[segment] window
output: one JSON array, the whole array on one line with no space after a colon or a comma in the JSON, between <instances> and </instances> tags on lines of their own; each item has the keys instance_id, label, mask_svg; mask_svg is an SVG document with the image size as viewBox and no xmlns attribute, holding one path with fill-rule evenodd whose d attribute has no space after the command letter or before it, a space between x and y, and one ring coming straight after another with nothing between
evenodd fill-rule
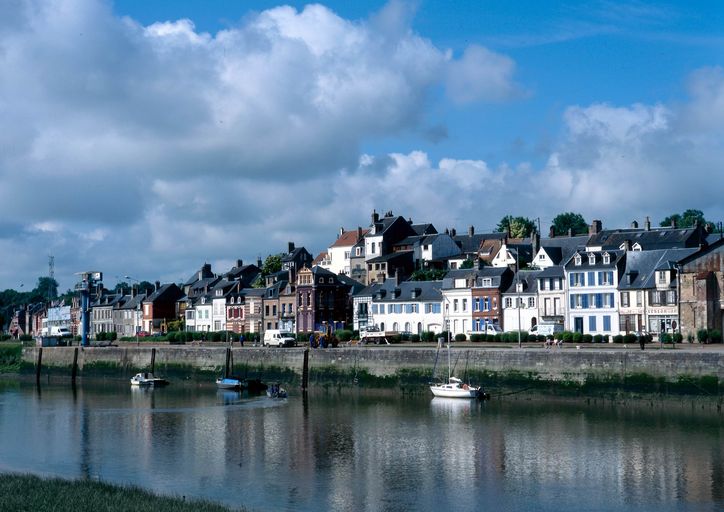
<instances>
[{"instance_id":1,"label":"window","mask_svg":"<svg viewBox=\"0 0 724 512\"><path fill-rule=\"evenodd\" d=\"M591 332L595 332L596 330L596 317L594 316L590 316L589 319L589 331Z\"/></svg>"},{"instance_id":2,"label":"window","mask_svg":"<svg viewBox=\"0 0 724 512\"><path fill-rule=\"evenodd\" d=\"M324 280L323 276L322 278L321 276L318 281L321 284L323 284Z\"/></svg>"},{"instance_id":3,"label":"window","mask_svg":"<svg viewBox=\"0 0 724 512\"><path fill-rule=\"evenodd\" d=\"M463 299L462 300L462 311L465 312L467 311L468 302L466 298L465 298Z\"/></svg>"},{"instance_id":4,"label":"window","mask_svg":"<svg viewBox=\"0 0 724 512\"><path fill-rule=\"evenodd\" d=\"M483 278L482 281L482 285L486 287L492 286L492 278Z\"/></svg>"},{"instance_id":5,"label":"window","mask_svg":"<svg viewBox=\"0 0 724 512\"><path fill-rule=\"evenodd\" d=\"M530 308L534 308L535 306L535 298L533 297L529 297L528 300L528 307Z\"/></svg>"},{"instance_id":6,"label":"window","mask_svg":"<svg viewBox=\"0 0 724 512\"><path fill-rule=\"evenodd\" d=\"M587 284L590 288L590 286L594 286L596 285L595 278L595 272L588 272L587 275Z\"/></svg>"},{"instance_id":7,"label":"window","mask_svg":"<svg viewBox=\"0 0 724 512\"><path fill-rule=\"evenodd\" d=\"M588 256L589 265L595 265L596 261L596 259L595 254L591 253Z\"/></svg>"},{"instance_id":8,"label":"window","mask_svg":"<svg viewBox=\"0 0 724 512\"><path fill-rule=\"evenodd\" d=\"M603 318L603 329L606 333L611 331L611 317L608 315L604 315Z\"/></svg>"},{"instance_id":9,"label":"window","mask_svg":"<svg viewBox=\"0 0 724 512\"><path fill-rule=\"evenodd\" d=\"M395 322L393 324L393 331L397 332L398 330L398 324L399 323Z\"/></svg>"},{"instance_id":10,"label":"window","mask_svg":"<svg viewBox=\"0 0 724 512\"><path fill-rule=\"evenodd\" d=\"M497 310L497 297L493 297L492 302L492 308L493 310Z\"/></svg>"},{"instance_id":11,"label":"window","mask_svg":"<svg viewBox=\"0 0 724 512\"><path fill-rule=\"evenodd\" d=\"M375 242L371 242L370 251L371 254L375 254L376 250L375 249Z\"/></svg>"},{"instance_id":12,"label":"window","mask_svg":"<svg viewBox=\"0 0 724 512\"><path fill-rule=\"evenodd\" d=\"M610 256L608 253L604 253L603 256L603 263L606 264L610 264Z\"/></svg>"},{"instance_id":13,"label":"window","mask_svg":"<svg viewBox=\"0 0 724 512\"><path fill-rule=\"evenodd\" d=\"M641 307L642 305L642 293L641 291L637 291L636 294L636 305L637 307Z\"/></svg>"},{"instance_id":14,"label":"window","mask_svg":"<svg viewBox=\"0 0 724 512\"><path fill-rule=\"evenodd\" d=\"M407 323L406 321L404 330L407 332L411 332L411 325L408 321Z\"/></svg>"},{"instance_id":15,"label":"window","mask_svg":"<svg viewBox=\"0 0 724 512\"><path fill-rule=\"evenodd\" d=\"M349 259L350 257L350 251L345 251L344 253L344 257L345 259Z\"/></svg>"},{"instance_id":16,"label":"window","mask_svg":"<svg viewBox=\"0 0 724 512\"><path fill-rule=\"evenodd\" d=\"M272 307L272 316L276 316L277 314L277 307L278 306L274 305Z\"/></svg>"},{"instance_id":17,"label":"window","mask_svg":"<svg viewBox=\"0 0 724 512\"><path fill-rule=\"evenodd\" d=\"M484 297L483 300L483 309L484 311L488 311L490 310L489 303L489 297Z\"/></svg>"},{"instance_id":18,"label":"window","mask_svg":"<svg viewBox=\"0 0 724 512\"><path fill-rule=\"evenodd\" d=\"M659 284L666 284L666 272L664 271L660 271L656 273L658 277L657 282Z\"/></svg>"},{"instance_id":19,"label":"window","mask_svg":"<svg viewBox=\"0 0 724 512\"><path fill-rule=\"evenodd\" d=\"M456 312L458 311L459 303L458 299L454 299L453 304L453 311Z\"/></svg>"},{"instance_id":20,"label":"window","mask_svg":"<svg viewBox=\"0 0 724 512\"><path fill-rule=\"evenodd\" d=\"M378 313L378 305L376 304L372 304L371 309L373 315Z\"/></svg>"},{"instance_id":21,"label":"window","mask_svg":"<svg viewBox=\"0 0 724 512\"><path fill-rule=\"evenodd\" d=\"M385 314L385 304L379 304L380 314Z\"/></svg>"},{"instance_id":22,"label":"window","mask_svg":"<svg viewBox=\"0 0 724 512\"><path fill-rule=\"evenodd\" d=\"M511 308L512 306L512 298L508 297L506 297L505 300L505 307L507 308Z\"/></svg>"},{"instance_id":23,"label":"window","mask_svg":"<svg viewBox=\"0 0 724 512\"><path fill-rule=\"evenodd\" d=\"M413 307L415 305L411 304L405 304L404 306L405 312L406 314L410 314L414 312ZM405 329L408 330L410 329Z\"/></svg>"},{"instance_id":24,"label":"window","mask_svg":"<svg viewBox=\"0 0 724 512\"><path fill-rule=\"evenodd\" d=\"M270 310L269 305L266 305L265 308L265 315L268 316L270 315Z\"/></svg>"},{"instance_id":25,"label":"window","mask_svg":"<svg viewBox=\"0 0 724 512\"><path fill-rule=\"evenodd\" d=\"M355 250L355 254L356 256L360 256L361 254L361 247L356 247Z\"/></svg>"},{"instance_id":26,"label":"window","mask_svg":"<svg viewBox=\"0 0 724 512\"><path fill-rule=\"evenodd\" d=\"M426 251L429 250L429 244L424 244L423 249L424 250Z\"/></svg>"},{"instance_id":27,"label":"window","mask_svg":"<svg viewBox=\"0 0 724 512\"><path fill-rule=\"evenodd\" d=\"M575 266L580 266L582 262L582 258L581 258L580 254L577 254L574 259L574 262Z\"/></svg>"},{"instance_id":28,"label":"window","mask_svg":"<svg viewBox=\"0 0 724 512\"><path fill-rule=\"evenodd\" d=\"M584 278L583 279L584 274L579 272L574 272L569 275L570 286L572 287L583 286Z\"/></svg>"},{"instance_id":29,"label":"window","mask_svg":"<svg viewBox=\"0 0 724 512\"><path fill-rule=\"evenodd\" d=\"M539 254L538 258L539 260L543 260L545 259L545 255L541 253L542 254Z\"/></svg>"}]
</instances>

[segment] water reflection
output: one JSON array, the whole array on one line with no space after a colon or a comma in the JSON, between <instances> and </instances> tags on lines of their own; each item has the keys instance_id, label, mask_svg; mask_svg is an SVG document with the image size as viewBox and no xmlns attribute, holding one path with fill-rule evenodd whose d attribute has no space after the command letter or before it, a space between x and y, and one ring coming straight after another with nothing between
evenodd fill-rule
<instances>
[{"instance_id":1,"label":"water reflection","mask_svg":"<svg viewBox=\"0 0 724 512\"><path fill-rule=\"evenodd\" d=\"M257 510L472 510L493 502L499 510L715 510L724 506L722 418L715 408L693 410L679 404L635 405L589 404L538 399L480 402L474 400L368 395L356 390L293 396L284 401L207 387L175 386L159 389L131 389L128 385L98 384L71 389L46 387L39 397L32 387L0 387L0 436L10 441L0 445L1 469L136 484L161 492L204 497Z\"/></svg>"}]
</instances>

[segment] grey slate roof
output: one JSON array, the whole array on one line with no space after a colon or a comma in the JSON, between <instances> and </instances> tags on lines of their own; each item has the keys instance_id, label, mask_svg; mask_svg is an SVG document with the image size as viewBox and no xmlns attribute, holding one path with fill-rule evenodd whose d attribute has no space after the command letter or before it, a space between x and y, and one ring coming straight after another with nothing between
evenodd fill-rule
<instances>
[{"instance_id":1,"label":"grey slate roof","mask_svg":"<svg viewBox=\"0 0 724 512\"><path fill-rule=\"evenodd\" d=\"M380 256L367 260L367 263L375 263L388 262L405 259L412 259L413 251L399 251Z\"/></svg>"},{"instance_id":2,"label":"grey slate roof","mask_svg":"<svg viewBox=\"0 0 724 512\"><path fill-rule=\"evenodd\" d=\"M564 277L565 273L563 267L559 265L555 265L541 270L537 277L538 279L545 278L560 278Z\"/></svg>"},{"instance_id":3,"label":"grey slate roof","mask_svg":"<svg viewBox=\"0 0 724 512\"><path fill-rule=\"evenodd\" d=\"M656 270L663 270L675 268L675 263L697 252L699 249L689 248L687 249L675 249L640 251L628 251L626 259L626 263L622 278L620 279L618 288L621 290L642 289L656 289L656 279L655 274ZM671 283L672 287L676 286L675 281Z\"/></svg>"},{"instance_id":4,"label":"grey slate roof","mask_svg":"<svg viewBox=\"0 0 724 512\"><path fill-rule=\"evenodd\" d=\"M440 302L442 299L442 281L405 281L398 284L393 280L388 280L383 283L376 283L363 289L354 296L359 297L371 297L373 302ZM412 298L412 291L416 290L416 297Z\"/></svg>"},{"instance_id":5,"label":"grey slate roof","mask_svg":"<svg viewBox=\"0 0 724 512\"><path fill-rule=\"evenodd\" d=\"M494 233L487 233L474 234L471 236L467 234L460 234L453 237L454 241L460 248L463 253L477 253L478 249L483 241L489 239L495 239L502 240L507 237L507 233L499 232Z\"/></svg>"},{"instance_id":6,"label":"grey slate roof","mask_svg":"<svg viewBox=\"0 0 724 512\"><path fill-rule=\"evenodd\" d=\"M421 235L437 234L436 228L430 223L423 223L421 224L411 224L411 227L419 237Z\"/></svg>"},{"instance_id":7,"label":"grey slate roof","mask_svg":"<svg viewBox=\"0 0 724 512\"><path fill-rule=\"evenodd\" d=\"M556 265L560 264L568 260L577 249L581 249L585 247L590 236L561 237L540 239L540 245Z\"/></svg>"},{"instance_id":8,"label":"grey slate roof","mask_svg":"<svg viewBox=\"0 0 724 512\"><path fill-rule=\"evenodd\" d=\"M444 289L452 289L454 286L454 280L464 278L474 278L476 285L481 285L484 278L491 278L494 287L500 287L503 276L507 273L513 274L509 267L483 267L478 269L458 269L448 271L442 281Z\"/></svg>"},{"instance_id":9,"label":"grey slate roof","mask_svg":"<svg viewBox=\"0 0 724 512\"><path fill-rule=\"evenodd\" d=\"M588 251L578 250L565 262L564 267L572 271L580 270L581 271L597 269L611 269L616 267L620 260L625 259L627 254L630 254L639 251L628 251L614 250ZM610 257L610 264L604 264L602 257L604 253L608 253ZM590 264L588 255L592 252L596 255L596 259L593 265ZM581 265L575 265L574 258L576 254L581 254Z\"/></svg>"},{"instance_id":10,"label":"grey slate roof","mask_svg":"<svg viewBox=\"0 0 724 512\"><path fill-rule=\"evenodd\" d=\"M538 290L538 279L543 271L530 271L522 270L518 273L519 275L514 277L510 285L503 293L516 293L516 285L519 279L523 286L522 293L531 294L531 293L535 294Z\"/></svg>"},{"instance_id":11,"label":"grey slate roof","mask_svg":"<svg viewBox=\"0 0 724 512\"><path fill-rule=\"evenodd\" d=\"M631 228L627 229L605 230L590 236L587 246L600 246L604 249L617 249L627 240L633 244L638 243L645 250L651 250L671 248L686 248L697 247L706 242L707 235L702 228L672 228L637 229Z\"/></svg>"}]
</instances>

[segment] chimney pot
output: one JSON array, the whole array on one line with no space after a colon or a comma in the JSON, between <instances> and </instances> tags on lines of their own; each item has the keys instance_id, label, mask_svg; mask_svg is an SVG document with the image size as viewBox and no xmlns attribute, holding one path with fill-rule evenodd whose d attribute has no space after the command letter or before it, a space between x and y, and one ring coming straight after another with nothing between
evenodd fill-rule
<instances>
[{"instance_id":1,"label":"chimney pot","mask_svg":"<svg viewBox=\"0 0 724 512\"><path fill-rule=\"evenodd\" d=\"M594 235L600 233L602 228L602 224L600 220L593 220L590 227L589 228L589 235Z\"/></svg>"},{"instance_id":2,"label":"chimney pot","mask_svg":"<svg viewBox=\"0 0 724 512\"><path fill-rule=\"evenodd\" d=\"M651 227L651 225L649 217L647 215L645 222L645 229L646 231L650 231Z\"/></svg>"},{"instance_id":3,"label":"chimney pot","mask_svg":"<svg viewBox=\"0 0 724 512\"><path fill-rule=\"evenodd\" d=\"M474 227L472 224L468 229L468 235L469 237L473 237L474 235Z\"/></svg>"},{"instance_id":4,"label":"chimney pot","mask_svg":"<svg viewBox=\"0 0 724 512\"><path fill-rule=\"evenodd\" d=\"M295 249L295 246L293 242L288 242L288 253L292 253Z\"/></svg>"},{"instance_id":5,"label":"chimney pot","mask_svg":"<svg viewBox=\"0 0 724 512\"><path fill-rule=\"evenodd\" d=\"M454 228L452 228L450 233L452 237L455 237L456 235L456 229Z\"/></svg>"},{"instance_id":6,"label":"chimney pot","mask_svg":"<svg viewBox=\"0 0 724 512\"><path fill-rule=\"evenodd\" d=\"M243 265L243 260L241 259L237 259L236 262L236 266L237 268L241 268Z\"/></svg>"},{"instance_id":7,"label":"chimney pot","mask_svg":"<svg viewBox=\"0 0 724 512\"><path fill-rule=\"evenodd\" d=\"M635 219L633 222L632 220L631 227L633 229L638 229L638 223Z\"/></svg>"}]
</instances>

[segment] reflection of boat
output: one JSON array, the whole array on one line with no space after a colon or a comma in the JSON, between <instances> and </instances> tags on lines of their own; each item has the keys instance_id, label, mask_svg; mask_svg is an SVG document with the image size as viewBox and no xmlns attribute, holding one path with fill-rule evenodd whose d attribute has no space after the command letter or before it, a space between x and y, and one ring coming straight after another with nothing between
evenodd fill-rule
<instances>
[{"instance_id":1,"label":"reflection of boat","mask_svg":"<svg viewBox=\"0 0 724 512\"><path fill-rule=\"evenodd\" d=\"M287 391L278 384L274 383L269 386L266 392L267 396L271 398L287 398Z\"/></svg>"},{"instance_id":2,"label":"reflection of boat","mask_svg":"<svg viewBox=\"0 0 724 512\"><path fill-rule=\"evenodd\" d=\"M452 376L450 357L450 342L448 337L447 349L448 367L448 379L447 383L441 382L435 384L431 384L430 388L434 396L438 397L455 398L476 398L481 391L479 386L477 387L471 386L467 383L463 383L461 379Z\"/></svg>"},{"instance_id":3,"label":"reflection of boat","mask_svg":"<svg viewBox=\"0 0 724 512\"><path fill-rule=\"evenodd\" d=\"M226 377L220 377L216 379L217 387L221 389L246 390L250 393L254 394L263 392L267 389L267 385L263 383L260 379L247 379L231 375Z\"/></svg>"},{"instance_id":4,"label":"reflection of boat","mask_svg":"<svg viewBox=\"0 0 724 512\"><path fill-rule=\"evenodd\" d=\"M155 386L162 386L168 384L168 380L154 376L153 373L147 372L141 372L132 377L130 380L132 386L140 386L144 387Z\"/></svg>"},{"instance_id":5,"label":"reflection of boat","mask_svg":"<svg viewBox=\"0 0 724 512\"><path fill-rule=\"evenodd\" d=\"M456 398L434 397L431 401L431 408L435 415L456 417L457 416L467 416L472 415L473 407L477 406L477 402L470 400L461 400Z\"/></svg>"}]
</instances>

